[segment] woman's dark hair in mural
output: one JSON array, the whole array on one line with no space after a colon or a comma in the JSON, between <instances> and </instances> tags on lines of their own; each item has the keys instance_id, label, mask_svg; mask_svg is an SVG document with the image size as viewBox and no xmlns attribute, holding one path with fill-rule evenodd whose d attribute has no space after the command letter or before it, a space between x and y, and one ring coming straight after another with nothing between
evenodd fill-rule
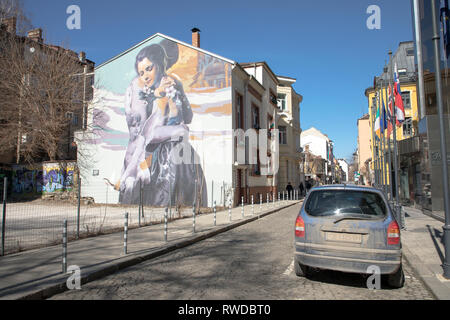
<instances>
[{"instance_id":1,"label":"woman's dark hair in mural","mask_svg":"<svg viewBox=\"0 0 450 320\"><path fill-rule=\"evenodd\" d=\"M171 67L178 61L179 55L179 51L178 46L175 42L164 39L161 43L157 44L153 44L142 49L138 54L136 58L135 67L136 73L139 74L138 68L138 64L146 58L148 59L156 65L158 69L158 72L161 76L166 75L167 70Z\"/></svg>"},{"instance_id":2,"label":"woman's dark hair in mural","mask_svg":"<svg viewBox=\"0 0 450 320\"><path fill-rule=\"evenodd\" d=\"M140 200L140 188L142 185L142 204L153 206L165 206L169 204L194 205L200 206L207 204L206 186L204 175L199 162L199 157L188 141L189 128L185 125L192 122L193 113L183 88L181 81L167 75L167 71L176 63L179 57L178 45L174 42L165 39L157 44L153 44L142 49L136 57L135 68L138 78L144 78L144 88L139 88L134 79L126 93L129 95L129 106L126 110L126 117L130 133L130 139L127 149L120 181L116 186L120 191L119 202L126 204L138 204ZM180 155L177 146L181 142L190 148L191 159L190 163L180 163L173 158ZM140 65L143 60L148 67L141 74L149 73L148 77L152 82L140 74ZM136 112L146 114L146 118L142 119Z\"/></svg>"}]
</instances>

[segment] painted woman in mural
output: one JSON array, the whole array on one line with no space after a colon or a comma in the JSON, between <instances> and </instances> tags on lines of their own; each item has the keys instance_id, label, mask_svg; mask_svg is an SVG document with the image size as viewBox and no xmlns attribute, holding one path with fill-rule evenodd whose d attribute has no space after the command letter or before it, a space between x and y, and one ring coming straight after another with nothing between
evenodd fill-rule
<instances>
[{"instance_id":1,"label":"painted woman in mural","mask_svg":"<svg viewBox=\"0 0 450 320\"><path fill-rule=\"evenodd\" d=\"M193 114L181 82L173 76L167 75L167 70L178 61L179 52L177 44L165 39L158 44L153 44L144 48L138 53L135 63L135 69L137 76L127 89L125 111L130 136L120 180L116 185L116 189L120 191L120 202L126 204L139 204L139 190L141 183L143 188L143 204L153 206L167 206L171 194L171 204L193 205L196 192L199 196L196 205L207 205L205 179L196 153L188 141L188 135L189 129L187 125L191 123ZM182 143L190 148L191 160L183 163L175 161L174 157L180 158L179 148L175 147Z\"/></svg>"}]
</instances>

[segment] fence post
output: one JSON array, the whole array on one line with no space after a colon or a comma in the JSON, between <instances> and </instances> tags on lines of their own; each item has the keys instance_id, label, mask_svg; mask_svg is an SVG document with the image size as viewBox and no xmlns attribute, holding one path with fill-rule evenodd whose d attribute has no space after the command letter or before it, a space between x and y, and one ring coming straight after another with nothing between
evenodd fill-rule
<instances>
[{"instance_id":1,"label":"fence post","mask_svg":"<svg viewBox=\"0 0 450 320\"><path fill-rule=\"evenodd\" d=\"M79 172L78 174L78 195L77 212L77 239L79 239L80 233L80 215L81 197L81 180Z\"/></svg>"},{"instance_id":2,"label":"fence post","mask_svg":"<svg viewBox=\"0 0 450 320\"><path fill-rule=\"evenodd\" d=\"M141 227L141 212L142 196L142 180L139 180L139 201L138 218L138 226Z\"/></svg>"},{"instance_id":3,"label":"fence post","mask_svg":"<svg viewBox=\"0 0 450 320\"><path fill-rule=\"evenodd\" d=\"M168 209L166 206L164 216L164 241L167 242L168 234Z\"/></svg>"},{"instance_id":4,"label":"fence post","mask_svg":"<svg viewBox=\"0 0 450 320\"><path fill-rule=\"evenodd\" d=\"M63 248L62 263L62 272L63 274L67 273L67 219L64 219L63 224L63 239L62 244Z\"/></svg>"},{"instance_id":5,"label":"fence post","mask_svg":"<svg viewBox=\"0 0 450 320\"><path fill-rule=\"evenodd\" d=\"M280 203L280 192L278 192L278 206L282 205Z\"/></svg>"},{"instance_id":6,"label":"fence post","mask_svg":"<svg viewBox=\"0 0 450 320\"><path fill-rule=\"evenodd\" d=\"M195 209L195 203L193 206L193 233L197 232L196 231L195 228L196 224L196 220Z\"/></svg>"},{"instance_id":7,"label":"fence post","mask_svg":"<svg viewBox=\"0 0 450 320\"><path fill-rule=\"evenodd\" d=\"M212 180L211 196L211 200L212 206L214 206L214 202L215 204L214 199L214 180Z\"/></svg>"},{"instance_id":8,"label":"fence post","mask_svg":"<svg viewBox=\"0 0 450 320\"><path fill-rule=\"evenodd\" d=\"M262 213L262 194L260 194L260 213Z\"/></svg>"},{"instance_id":9,"label":"fence post","mask_svg":"<svg viewBox=\"0 0 450 320\"><path fill-rule=\"evenodd\" d=\"M254 197L252 194L251 199L252 211L252 215L254 215Z\"/></svg>"},{"instance_id":10,"label":"fence post","mask_svg":"<svg viewBox=\"0 0 450 320\"><path fill-rule=\"evenodd\" d=\"M172 211L171 209L172 203L171 199L172 201L171 195L172 197L171 192L171 183L169 180L169 217L172 218Z\"/></svg>"},{"instance_id":11,"label":"fence post","mask_svg":"<svg viewBox=\"0 0 450 320\"><path fill-rule=\"evenodd\" d=\"M229 221L230 222L232 221L231 208L231 199L229 199L229 204L228 202L229 208L228 206Z\"/></svg>"},{"instance_id":12,"label":"fence post","mask_svg":"<svg viewBox=\"0 0 450 320\"><path fill-rule=\"evenodd\" d=\"M125 213L124 228L124 253L126 256L127 252L127 248L128 232L128 218L129 212Z\"/></svg>"},{"instance_id":13,"label":"fence post","mask_svg":"<svg viewBox=\"0 0 450 320\"><path fill-rule=\"evenodd\" d=\"M5 226L6 220L6 209L7 189L7 177L4 177L4 182L3 197L3 201L2 220L2 237L1 244L2 252L2 256L4 256L5 248L5 234L6 230Z\"/></svg>"},{"instance_id":14,"label":"fence post","mask_svg":"<svg viewBox=\"0 0 450 320\"><path fill-rule=\"evenodd\" d=\"M141 210L142 218L145 218L144 212L143 199L142 197L143 193L142 182L141 180L140 191L141 203L140 201ZM145 224L145 219L144 222Z\"/></svg>"},{"instance_id":15,"label":"fence post","mask_svg":"<svg viewBox=\"0 0 450 320\"><path fill-rule=\"evenodd\" d=\"M241 200L241 208L242 218L244 218L244 198L242 195Z\"/></svg>"},{"instance_id":16,"label":"fence post","mask_svg":"<svg viewBox=\"0 0 450 320\"><path fill-rule=\"evenodd\" d=\"M217 212L216 205L216 201L214 201L213 209L214 215L214 226L216 226L216 216Z\"/></svg>"}]
</instances>

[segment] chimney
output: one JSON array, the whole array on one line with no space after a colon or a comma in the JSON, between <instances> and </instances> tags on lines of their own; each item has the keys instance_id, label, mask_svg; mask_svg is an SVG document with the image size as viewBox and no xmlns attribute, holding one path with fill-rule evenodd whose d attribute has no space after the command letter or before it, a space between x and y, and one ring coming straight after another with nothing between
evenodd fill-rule
<instances>
[{"instance_id":1,"label":"chimney","mask_svg":"<svg viewBox=\"0 0 450 320\"><path fill-rule=\"evenodd\" d=\"M7 31L12 34L16 35L16 31L17 19L16 17L12 17L8 18L4 18L2 21L2 24L6 26L6 31Z\"/></svg>"},{"instance_id":2,"label":"chimney","mask_svg":"<svg viewBox=\"0 0 450 320\"><path fill-rule=\"evenodd\" d=\"M86 62L86 53L82 51L82 52L79 53L79 60L82 62Z\"/></svg>"},{"instance_id":3,"label":"chimney","mask_svg":"<svg viewBox=\"0 0 450 320\"><path fill-rule=\"evenodd\" d=\"M196 47L200 48L200 30L198 28L194 28L190 31L192 31L192 45Z\"/></svg>"},{"instance_id":4,"label":"chimney","mask_svg":"<svg viewBox=\"0 0 450 320\"><path fill-rule=\"evenodd\" d=\"M43 42L42 31L42 29L40 28L36 28L38 29L35 29L28 31L28 38L34 41L41 43Z\"/></svg>"}]
</instances>

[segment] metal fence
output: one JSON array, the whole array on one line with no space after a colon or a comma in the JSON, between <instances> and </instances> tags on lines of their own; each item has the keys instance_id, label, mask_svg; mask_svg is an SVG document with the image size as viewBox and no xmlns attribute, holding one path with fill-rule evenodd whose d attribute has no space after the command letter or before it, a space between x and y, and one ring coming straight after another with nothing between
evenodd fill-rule
<instances>
[{"instance_id":1,"label":"metal fence","mask_svg":"<svg viewBox=\"0 0 450 320\"><path fill-rule=\"evenodd\" d=\"M118 205L118 192L108 184L104 183L96 184L80 189L81 183L77 183L71 191L52 194L26 201L17 201L7 196L7 184L5 179L3 197L3 206L1 220L1 250L0 255L4 255L32 249L61 244L63 240L62 233L63 221L67 221L67 240L72 241L78 239L116 232L123 231L124 219L124 213L128 213L128 228L135 228L164 223L166 218L168 221L188 217L192 217L196 214L211 213L215 211L229 210L229 199L234 199L234 190L223 182L210 181L210 186L207 204L200 208L182 207L174 203L165 207L154 207L144 206L141 202L135 205ZM279 192L278 195L272 194L254 196L254 205L266 202L266 196L272 202L277 199L288 199L287 192ZM101 199L101 203L95 203L93 195ZM246 203L250 204L250 197L246 198ZM215 209L212 206L216 203ZM241 206L240 202L237 206Z\"/></svg>"}]
</instances>

